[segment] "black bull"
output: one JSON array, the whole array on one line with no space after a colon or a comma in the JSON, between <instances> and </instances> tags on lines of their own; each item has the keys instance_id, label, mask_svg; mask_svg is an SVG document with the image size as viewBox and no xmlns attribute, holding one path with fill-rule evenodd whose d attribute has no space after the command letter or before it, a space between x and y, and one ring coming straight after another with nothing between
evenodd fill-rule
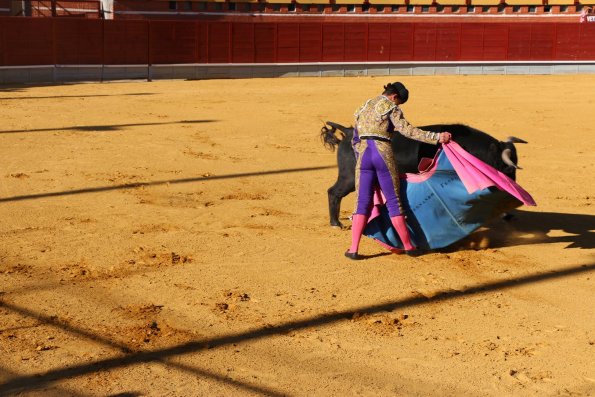
<instances>
[{"instance_id":1,"label":"black bull","mask_svg":"<svg viewBox=\"0 0 595 397\"><path fill-rule=\"evenodd\" d=\"M514 180L516 176L517 162L517 155L514 143L526 143L525 141L511 136L505 141L500 141L484 132L468 126L459 124L446 124L444 125L431 125L418 127L424 131L438 132L449 131L452 135L452 139L471 154L505 174ZM339 174L336 183L328 189L329 210L331 226L342 227L339 217L341 199L355 190L355 157L351 142L353 135L353 128L348 128L332 122L326 122L329 127L324 126L321 131L321 137L326 147L334 151L338 144L337 158ZM407 138L399 133L394 133L391 141L396 162L400 173L417 173L419 161L423 158L433 158L437 151L439 145L431 145ZM337 137L337 129L341 132L341 138Z\"/></svg>"}]
</instances>

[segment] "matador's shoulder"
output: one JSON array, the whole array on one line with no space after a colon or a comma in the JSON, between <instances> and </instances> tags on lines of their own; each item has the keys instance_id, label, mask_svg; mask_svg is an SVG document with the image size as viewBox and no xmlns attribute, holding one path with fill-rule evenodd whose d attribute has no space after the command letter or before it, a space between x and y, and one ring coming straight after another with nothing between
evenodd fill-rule
<instances>
[{"instance_id":1,"label":"matador's shoulder","mask_svg":"<svg viewBox=\"0 0 595 397\"><path fill-rule=\"evenodd\" d=\"M384 96L379 96L381 97L378 97L377 101L374 107L375 111L378 115L384 116L392 111L396 108L396 104Z\"/></svg>"}]
</instances>

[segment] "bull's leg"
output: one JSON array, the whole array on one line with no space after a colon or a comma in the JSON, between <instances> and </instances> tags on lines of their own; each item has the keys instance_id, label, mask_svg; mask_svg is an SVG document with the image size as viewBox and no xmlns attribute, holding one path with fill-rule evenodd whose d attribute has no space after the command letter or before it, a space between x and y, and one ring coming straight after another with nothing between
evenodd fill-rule
<instances>
[{"instance_id":1,"label":"bull's leg","mask_svg":"<svg viewBox=\"0 0 595 397\"><path fill-rule=\"evenodd\" d=\"M337 181L328 191L330 222L331 226L336 227L343 227L339 219L341 200L350 193L355 191L355 176L356 160L354 152L352 148L350 139L343 139L340 144L337 154L338 174Z\"/></svg>"},{"instance_id":2,"label":"bull's leg","mask_svg":"<svg viewBox=\"0 0 595 397\"><path fill-rule=\"evenodd\" d=\"M343 226L339 219L340 211L340 207L342 198L346 196L351 192L355 191L355 182L352 180L346 180L338 179L336 183L330 188L328 190L329 213L330 217L330 225L334 227L338 227L342 228Z\"/></svg>"}]
</instances>

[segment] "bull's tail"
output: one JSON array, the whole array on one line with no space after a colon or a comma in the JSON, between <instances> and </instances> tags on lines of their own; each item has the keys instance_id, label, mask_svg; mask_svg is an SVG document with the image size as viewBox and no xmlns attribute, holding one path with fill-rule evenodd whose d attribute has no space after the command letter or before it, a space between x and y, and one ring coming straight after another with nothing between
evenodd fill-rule
<instances>
[{"instance_id":1,"label":"bull's tail","mask_svg":"<svg viewBox=\"0 0 595 397\"><path fill-rule=\"evenodd\" d=\"M336 147L345 139L351 139L353 135L352 128L347 128L336 123L327 121L325 125L322 127L320 135L322 141L325 147L331 151L335 151ZM337 135L337 130L339 131Z\"/></svg>"},{"instance_id":2,"label":"bull's tail","mask_svg":"<svg viewBox=\"0 0 595 397\"><path fill-rule=\"evenodd\" d=\"M344 134L340 139L335 135L336 129L334 128L329 129L325 124L321 130L320 136L324 146L329 150L335 151L337 145L344 139Z\"/></svg>"}]
</instances>

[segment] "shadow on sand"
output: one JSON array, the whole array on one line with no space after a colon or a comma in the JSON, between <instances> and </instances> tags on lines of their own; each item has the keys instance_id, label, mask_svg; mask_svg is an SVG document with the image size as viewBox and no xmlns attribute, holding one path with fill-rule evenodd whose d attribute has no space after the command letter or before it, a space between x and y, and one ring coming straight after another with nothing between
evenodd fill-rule
<instances>
[{"instance_id":1,"label":"shadow on sand","mask_svg":"<svg viewBox=\"0 0 595 397\"><path fill-rule=\"evenodd\" d=\"M156 362L199 376L207 377L242 389L267 395L280 396L284 393L268 388L234 380L222 375L205 370L184 365L169 359L180 356L222 347L286 334L287 332L331 325L338 322L350 320L356 315L363 313L372 314L397 310L433 302L447 302L457 299L489 292L508 290L531 284L540 283L579 275L595 271L595 263L570 267L503 280L481 283L456 291L451 289L439 291L430 298L419 295L377 304L362 306L347 310L319 314L303 319L266 326L247 331L197 340L171 347L148 351L140 351L98 361L53 369L45 372L11 377L0 385L0 395L25 393L42 388L46 388L62 380L71 379L92 374L145 363ZM6 310L37 319L39 321L62 329L78 336L118 348L121 352L125 352L127 347L88 331L74 327L65 321L5 302L0 300L0 307Z\"/></svg>"},{"instance_id":2,"label":"shadow on sand","mask_svg":"<svg viewBox=\"0 0 595 397\"><path fill-rule=\"evenodd\" d=\"M60 131L98 132L119 131L127 127L148 126L162 125L185 124L208 123L217 121L215 120L179 120L181 121L164 122L142 123L119 124L105 125L77 126L52 128L31 129L23 130L0 130L0 134L25 133Z\"/></svg>"},{"instance_id":3,"label":"shadow on sand","mask_svg":"<svg viewBox=\"0 0 595 397\"><path fill-rule=\"evenodd\" d=\"M89 98L102 97L125 96L143 96L156 95L153 93L129 93L125 94L103 94L81 95L70 95L48 96L30 96L8 97L0 97L0 101L3 100L20 100L43 99L51 99L74 98ZM9 92L17 92L22 91L15 89L14 91L8 90L4 90L0 89L0 93L8 91Z\"/></svg>"},{"instance_id":4,"label":"shadow on sand","mask_svg":"<svg viewBox=\"0 0 595 397\"><path fill-rule=\"evenodd\" d=\"M566 248L595 249L595 215L547 212L515 210L513 219L508 221L494 220L486 225L486 227L475 232L466 239L440 252L449 252L464 249L470 241L486 241L490 248L496 248L525 245L540 244L567 243Z\"/></svg>"},{"instance_id":5,"label":"shadow on sand","mask_svg":"<svg viewBox=\"0 0 595 397\"><path fill-rule=\"evenodd\" d=\"M0 203L7 202L29 200L51 197L64 196L88 193L95 193L108 191L130 189L144 187L163 185L191 183L198 182L203 182L226 179L271 175L302 172L315 171L333 168L335 166L321 166L317 167L311 167L286 169L267 171L221 175L217 176L215 175L157 181L133 183L118 185L79 189L67 191L52 192L0 198Z\"/></svg>"}]
</instances>

